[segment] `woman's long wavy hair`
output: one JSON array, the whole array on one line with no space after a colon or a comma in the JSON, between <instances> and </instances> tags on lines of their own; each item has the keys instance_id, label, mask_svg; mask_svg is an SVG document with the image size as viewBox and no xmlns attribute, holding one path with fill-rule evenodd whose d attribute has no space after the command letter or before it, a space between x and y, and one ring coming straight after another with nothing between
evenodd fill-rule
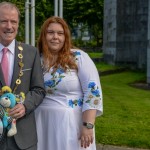
<instances>
[{"instance_id":1,"label":"woman's long wavy hair","mask_svg":"<svg viewBox=\"0 0 150 150\"><path fill-rule=\"evenodd\" d=\"M61 67L65 72L68 68L69 67L71 69L77 69L77 66L74 59L73 58L73 53L69 50L73 47L71 41L71 36L69 28L67 24L64 19L60 18L61 17L51 16L53 17L49 17L43 24L41 28L41 31L38 39L37 46L39 50L40 54L42 54L44 62L43 62L44 64L43 65L48 67L49 70L52 67L50 61L53 57L51 53L51 51L48 46L46 39L47 30L50 23L57 23L61 24L64 30L65 41L64 44L63 48L58 52L58 57L54 65L55 70L56 69L61 66ZM48 61L48 65L47 63Z\"/></svg>"}]
</instances>

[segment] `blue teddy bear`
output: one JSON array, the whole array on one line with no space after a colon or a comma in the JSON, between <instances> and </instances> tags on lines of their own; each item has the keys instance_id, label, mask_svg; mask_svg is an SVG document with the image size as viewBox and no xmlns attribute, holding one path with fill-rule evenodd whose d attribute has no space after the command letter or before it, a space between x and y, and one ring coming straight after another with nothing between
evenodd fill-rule
<instances>
[{"instance_id":1,"label":"blue teddy bear","mask_svg":"<svg viewBox=\"0 0 150 150\"><path fill-rule=\"evenodd\" d=\"M12 136L16 134L17 132L16 123L16 119L13 118L8 115L8 113L9 109L13 108L16 104L16 97L12 92L11 94L11 89L8 87L6 86L2 88L2 95L0 97L0 107L1 105L0 109L4 109L1 111L3 111L2 120L4 128L8 128L8 131L7 136Z\"/></svg>"}]
</instances>

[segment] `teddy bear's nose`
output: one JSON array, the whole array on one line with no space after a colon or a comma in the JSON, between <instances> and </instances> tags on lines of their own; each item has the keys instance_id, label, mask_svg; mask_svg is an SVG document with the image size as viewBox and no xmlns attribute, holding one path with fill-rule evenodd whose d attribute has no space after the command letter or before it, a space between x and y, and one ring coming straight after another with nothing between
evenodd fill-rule
<instances>
[{"instance_id":1,"label":"teddy bear's nose","mask_svg":"<svg viewBox=\"0 0 150 150\"><path fill-rule=\"evenodd\" d=\"M5 99L8 100L7 96Z\"/></svg>"}]
</instances>

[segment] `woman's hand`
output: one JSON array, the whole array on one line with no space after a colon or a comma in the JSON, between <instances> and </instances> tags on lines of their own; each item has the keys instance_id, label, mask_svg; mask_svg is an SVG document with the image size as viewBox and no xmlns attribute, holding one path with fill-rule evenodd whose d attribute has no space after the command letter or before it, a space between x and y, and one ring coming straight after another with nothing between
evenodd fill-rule
<instances>
[{"instance_id":1,"label":"woman's hand","mask_svg":"<svg viewBox=\"0 0 150 150\"><path fill-rule=\"evenodd\" d=\"M82 125L81 136L80 135L81 143L81 147L82 147L86 148L90 146L90 144L94 143L93 142L94 136L93 138L94 133L93 135L93 129L88 129L87 127L83 126Z\"/></svg>"}]
</instances>

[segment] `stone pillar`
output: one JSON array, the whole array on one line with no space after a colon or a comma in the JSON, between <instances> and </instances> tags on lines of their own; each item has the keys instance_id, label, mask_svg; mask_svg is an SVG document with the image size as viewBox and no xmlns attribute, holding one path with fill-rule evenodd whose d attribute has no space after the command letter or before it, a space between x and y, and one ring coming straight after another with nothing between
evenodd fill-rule
<instances>
[{"instance_id":1,"label":"stone pillar","mask_svg":"<svg viewBox=\"0 0 150 150\"><path fill-rule=\"evenodd\" d=\"M116 18L117 13L116 15L117 11L116 13L117 7L117 0L104 0L104 24L103 45L104 61L110 64L115 64L116 45L116 35L117 31L116 26L117 16Z\"/></svg>"},{"instance_id":2,"label":"stone pillar","mask_svg":"<svg viewBox=\"0 0 150 150\"><path fill-rule=\"evenodd\" d=\"M148 44L147 49L147 82L150 86L150 0L149 0L148 7L149 8L148 11L148 43L147 46Z\"/></svg>"}]
</instances>

